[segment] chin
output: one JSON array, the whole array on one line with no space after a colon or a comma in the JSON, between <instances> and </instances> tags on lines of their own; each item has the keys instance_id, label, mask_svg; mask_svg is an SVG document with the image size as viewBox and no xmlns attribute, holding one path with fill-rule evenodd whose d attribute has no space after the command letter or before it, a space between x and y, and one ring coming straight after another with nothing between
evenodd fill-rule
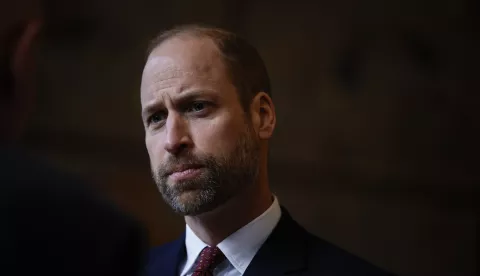
<instances>
[{"instance_id":1,"label":"chin","mask_svg":"<svg viewBox=\"0 0 480 276\"><path fill-rule=\"evenodd\" d=\"M200 191L189 191L185 192L175 200L171 206L175 212L184 216L194 216L201 215L208 212L212 211L219 207L219 204L211 198L207 198L202 195Z\"/></svg>"},{"instance_id":2,"label":"chin","mask_svg":"<svg viewBox=\"0 0 480 276\"><path fill-rule=\"evenodd\" d=\"M177 202L181 205L185 205L183 206L189 205L196 202L201 201L202 197L201 191L199 190L190 190L182 192L178 197L177 195L176 202Z\"/></svg>"}]
</instances>

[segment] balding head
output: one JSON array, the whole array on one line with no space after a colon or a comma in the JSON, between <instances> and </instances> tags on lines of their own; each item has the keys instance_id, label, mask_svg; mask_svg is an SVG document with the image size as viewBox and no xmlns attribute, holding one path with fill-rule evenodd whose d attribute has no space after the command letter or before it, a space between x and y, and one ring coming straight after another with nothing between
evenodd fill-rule
<instances>
[{"instance_id":1,"label":"balding head","mask_svg":"<svg viewBox=\"0 0 480 276\"><path fill-rule=\"evenodd\" d=\"M271 96L270 80L268 74L265 64L258 52L249 42L237 34L218 28L192 24L194 25L182 25L159 34L152 42L148 51L149 54L165 42L175 38L193 38L210 40L212 41L221 57L230 79L237 89L238 95L243 108L247 110L254 96L260 92L264 92Z\"/></svg>"}]
</instances>

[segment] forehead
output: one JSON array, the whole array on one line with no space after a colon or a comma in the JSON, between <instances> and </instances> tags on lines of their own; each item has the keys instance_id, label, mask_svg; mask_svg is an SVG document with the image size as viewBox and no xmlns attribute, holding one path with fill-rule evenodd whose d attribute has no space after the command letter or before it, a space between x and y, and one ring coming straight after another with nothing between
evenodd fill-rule
<instances>
[{"instance_id":1,"label":"forehead","mask_svg":"<svg viewBox=\"0 0 480 276\"><path fill-rule=\"evenodd\" d=\"M151 98L152 94L159 93L166 88L175 86L178 90L182 90L191 86L219 86L224 85L229 82L223 61L218 49L212 40L207 38L185 37L179 37L167 40L153 50L148 59L143 72L142 81L142 102L144 97Z\"/></svg>"}]
</instances>

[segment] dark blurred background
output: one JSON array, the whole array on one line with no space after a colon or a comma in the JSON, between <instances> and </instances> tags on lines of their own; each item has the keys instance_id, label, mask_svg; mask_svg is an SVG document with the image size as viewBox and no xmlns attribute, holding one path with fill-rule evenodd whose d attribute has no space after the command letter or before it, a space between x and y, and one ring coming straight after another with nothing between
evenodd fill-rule
<instances>
[{"instance_id":1,"label":"dark blurred background","mask_svg":"<svg viewBox=\"0 0 480 276\"><path fill-rule=\"evenodd\" d=\"M139 0L133 1L93 0L83 1L48 1L46 31L41 42L39 64L41 90L38 96L38 105L25 142L29 147L67 170L87 176L124 208L144 222L150 231L151 244L156 245L176 238L184 228L184 221L165 205L151 178L140 113L139 90L147 43L158 31L182 23L208 23L240 33L255 45L263 56L271 75L278 122L271 149L271 185L283 205L310 231L378 265L401 275L476 275L476 215L474 208L475 165L473 155L473 117L479 114L473 102L479 92L468 83L478 71L478 64L471 54L477 50L473 36L476 5L474 1L394 0L282 1L205 1L183 0L169 1Z\"/></svg>"}]
</instances>

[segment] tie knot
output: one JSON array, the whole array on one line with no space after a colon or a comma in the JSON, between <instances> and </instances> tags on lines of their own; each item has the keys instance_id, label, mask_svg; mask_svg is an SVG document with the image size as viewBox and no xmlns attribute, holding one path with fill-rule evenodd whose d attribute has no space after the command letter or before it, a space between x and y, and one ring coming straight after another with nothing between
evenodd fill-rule
<instances>
[{"instance_id":1,"label":"tie knot","mask_svg":"<svg viewBox=\"0 0 480 276\"><path fill-rule=\"evenodd\" d=\"M195 271L193 275L205 275L201 273L209 273L211 274L217 265L221 263L225 258L224 254L221 251L218 247L205 247L202 251L199 257L199 261L198 261L196 266L195 267Z\"/></svg>"}]
</instances>

